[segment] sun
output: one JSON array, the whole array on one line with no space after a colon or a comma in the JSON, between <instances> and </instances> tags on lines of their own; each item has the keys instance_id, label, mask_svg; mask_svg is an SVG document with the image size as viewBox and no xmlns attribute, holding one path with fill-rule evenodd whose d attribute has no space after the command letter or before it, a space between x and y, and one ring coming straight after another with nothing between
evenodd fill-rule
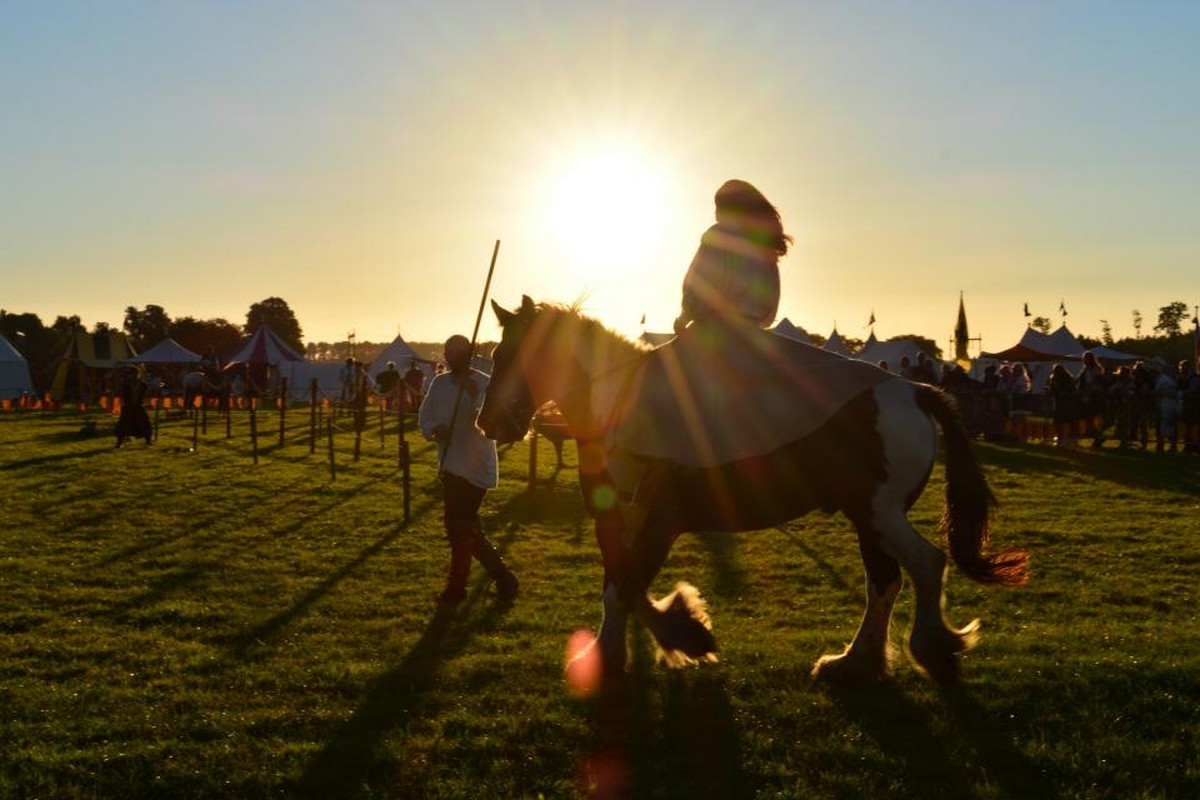
<instances>
[{"instance_id":1,"label":"sun","mask_svg":"<svg viewBox=\"0 0 1200 800\"><path fill-rule=\"evenodd\" d=\"M664 235L674 224L678 206L672 197L671 182L660 161L626 144L608 143L590 145L562 155L548 170L543 198L539 202L547 233L558 250L571 253L577 269L591 270L600 267L617 272L635 271L639 262L658 248Z\"/></svg>"}]
</instances>

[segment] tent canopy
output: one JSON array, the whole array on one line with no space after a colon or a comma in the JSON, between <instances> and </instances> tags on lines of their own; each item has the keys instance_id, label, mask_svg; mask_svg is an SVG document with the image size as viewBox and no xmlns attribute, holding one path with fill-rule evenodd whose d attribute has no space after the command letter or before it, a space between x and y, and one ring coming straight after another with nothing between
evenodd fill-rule
<instances>
[{"instance_id":1,"label":"tent canopy","mask_svg":"<svg viewBox=\"0 0 1200 800\"><path fill-rule=\"evenodd\" d=\"M184 347L171 338L167 337L141 354L129 359L128 363L163 364L193 364L200 363L201 357L197 354Z\"/></svg>"},{"instance_id":2,"label":"tent canopy","mask_svg":"<svg viewBox=\"0 0 1200 800\"><path fill-rule=\"evenodd\" d=\"M371 362L368 368L368 374L373 377L384 371L389 360L395 362L397 371L404 373L415 360L419 359L419 354L398 334L395 339Z\"/></svg>"},{"instance_id":3,"label":"tent canopy","mask_svg":"<svg viewBox=\"0 0 1200 800\"><path fill-rule=\"evenodd\" d=\"M267 325L262 325L245 344L241 349L227 359L230 362L236 362L254 365L278 366L288 362L301 362L305 359L289 347Z\"/></svg>"},{"instance_id":4,"label":"tent canopy","mask_svg":"<svg viewBox=\"0 0 1200 800\"><path fill-rule=\"evenodd\" d=\"M831 334L828 338L823 349L836 354L849 357L850 354L849 349L844 340L840 335L835 327Z\"/></svg>"},{"instance_id":5,"label":"tent canopy","mask_svg":"<svg viewBox=\"0 0 1200 800\"><path fill-rule=\"evenodd\" d=\"M854 358L872 363L884 361L893 369L898 367L902 358L906 358L914 365L917 361L920 349L913 340L902 339L883 342L879 341L872 332L863 347Z\"/></svg>"},{"instance_id":6,"label":"tent canopy","mask_svg":"<svg viewBox=\"0 0 1200 800\"><path fill-rule=\"evenodd\" d=\"M1018 344L1005 350L994 353L983 353L982 357L1010 361L1034 362L1051 361L1078 361L1087 349L1064 324L1050 334L1044 334L1032 328L1027 329ZM1089 349L1098 359L1113 361L1128 361L1139 360L1142 356L1126 353L1102 346Z\"/></svg>"},{"instance_id":7,"label":"tent canopy","mask_svg":"<svg viewBox=\"0 0 1200 800\"><path fill-rule=\"evenodd\" d=\"M34 394L34 389L26 359L4 336L0 334L0 399L14 399L19 397L23 394Z\"/></svg>"},{"instance_id":8,"label":"tent canopy","mask_svg":"<svg viewBox=\"0 0 1200 800\"><path fill-rule=\"evenodd\" d=\"M772 329L774 333L811 345L813 344L812 340L805 331L794 324L787 317L783 317Z\"/></svg>"},{"instance_id":9,"label":"tent canopy","mask_svg":"<svg viewBox=\"0 0 1200 800\"><path fill-rule=\"evenodd\" d=\"M1021 343L1019 343L1005 350L993 353L986 352L981 354L982 357L1004 361L1017 362L1080 361L1080 355L1062 355L1040 351Z\"/></svg>"}]
</instances>

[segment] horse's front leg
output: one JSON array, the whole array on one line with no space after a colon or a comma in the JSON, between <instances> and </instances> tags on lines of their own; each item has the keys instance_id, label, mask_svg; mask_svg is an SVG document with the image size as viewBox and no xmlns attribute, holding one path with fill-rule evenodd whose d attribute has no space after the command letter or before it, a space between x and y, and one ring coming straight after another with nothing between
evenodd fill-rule
<instances>
[{"instance_id":1,"label":"horse's front leg","mask_svg":"<svg viewBox=\"0 0 1200 800\"><path fill-rule=\"evenodd\" d=\"M673 592L657 601L651 601L648 593L650 584L663 565L672 545L680 532L677 522L669 508L661 507L649 511L639 529L632 549L628 571L628 581L624 589L630 606L653 636L659 649L659 658L672 667L683 667L706 661L717 661L717 648L705 602L696 588L684 582L677 583Z\"/></svg>"},{"instance_id":2,"label":"horse's front leg","mask_svg":"<svg viewBox=\"0 0 1200 800\"><path fill-rule=\"evenodd\" d=\"M604 563L603 617L598 636L579 634L573 638L568 651L566 674L568 683L576 694L589 694L605 679L611 679L623 674L627 660L626 637L629 604L622 586L627 570L628 557L623 540L623 528L620 514L614 511L594 512L595 518L595 530Z\"/></svg>"}]
</instances>

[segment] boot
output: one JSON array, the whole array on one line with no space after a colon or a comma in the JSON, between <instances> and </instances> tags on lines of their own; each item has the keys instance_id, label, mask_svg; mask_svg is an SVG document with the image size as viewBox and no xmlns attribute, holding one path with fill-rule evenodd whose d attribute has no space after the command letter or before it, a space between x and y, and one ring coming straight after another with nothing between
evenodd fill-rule
<instances>
[{"instance_id":1,"label":"boot","mask_svg":"<svg viewBox=\"0 0 1200 800\"><path fill-rule=\"evenodd\" d=\"M470 572L472 554L470 544L466 542L451 542L451 555L447 586L435 599L440 605L455 605L461 602L466 598L467 592L466 588Z\"/></svg>"},{"instance_id":2,"label":"boot","mask_svg":"<svg viewBox=\"0 0 1200 800\"><path fill-rule=\"evenodd\" d=\"M517 594L519 583L518 579L505 564L501 556L488 539L482 533L473 539L472 546L474 557L478 559L497 586L498 599L502 602L510 603L514 600Z\"/></svg>"}]
</instances>

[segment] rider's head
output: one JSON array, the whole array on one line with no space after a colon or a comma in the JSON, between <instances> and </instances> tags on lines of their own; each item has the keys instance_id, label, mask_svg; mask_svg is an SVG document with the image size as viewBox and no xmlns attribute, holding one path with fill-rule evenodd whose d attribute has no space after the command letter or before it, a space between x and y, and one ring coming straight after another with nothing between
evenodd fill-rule
<instances>
[{"instance_id":1,"label":"rider's head","mask_svg":"<svg viewBox=\"0 0 1200 800\"><path fill-rule=\"evenodd\" d=\"M781 256L786 254L792 238L784 232L779 212L756 187L745 181L734 179L725 182L717 191L714 197L716 221L744 231L744 235Z\"/></svg>"}]
</instances>

